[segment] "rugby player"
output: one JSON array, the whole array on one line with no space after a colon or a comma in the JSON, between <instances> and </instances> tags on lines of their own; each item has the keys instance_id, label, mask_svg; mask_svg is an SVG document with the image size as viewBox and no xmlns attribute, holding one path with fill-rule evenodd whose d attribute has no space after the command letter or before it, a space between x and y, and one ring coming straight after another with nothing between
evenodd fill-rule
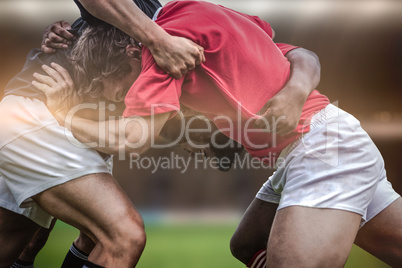
<instances>
[{"instance_id":1,"label":"rugby player","mask_svg":"<svg viewBox=\"0 0 402 268\"><path fill-rule=\"evenodd\" d=\"M246 264L256 267L254 255L260 256L257 265L272 267L343 267L354 242L392 266L401 266L401 199L387 180L381 155L373 143L354 117L329 103L328 99L317 91L310 92L312 87L303 85L303 94L287 99L290 109L300 110L301 117L296 128L291 133L276 136L271 125L264 122L267 131L261 131L251 126L257 114L267 101L285 96L289 88L285 87L291 73L290 64L283 55L299 49L293 46L273 43L271 26L260 19L205 2L180 1L167 4L159 13L156 22L171 34L187 37L205 48L206 62L179 80L172 79L156 65L149 50L140 47L135 42L127 43L125 52L131 69L117 87L100 89L90 84L80 84L79 92L83 94L101 94L111 100L125 100L126 108L124 118L106 123L122 127L108 130L115 141L124 133L125 140L114 146L98 149L108 153L117 154L123 152L141 154L150 146L153 136L158 136L165 123L179 111L182 104L206 116L226 135L242 144L251 155L266 161L266 157L283 160L277 171L264 185L246 214L232 240L231 247L234 255ZM68 74L59 66L53 63L52 67L43 67L49 76L36 75L35 85L47 95L47 103L59 122L63 123L68 112L59 109L59 95L72 94L76 92L71 82L64 86L63 81L70 81ZM86 143L100 140L98 132L104 131L103 125L91 120L77 118L68 124L77 139ZM105 45L101 42L102 36L90 31L91 39L98 35L98 47L94 48L89 58L95 59ZM116 79L106 78L103 84L116 85ZM375 244L380 239L387 242ZM241 132L234 132L240 126Z\"/></svg>"},{"instance_id":2,"label":"rugby player","mask_svg":"<svg viewBox=\"0 0 402 268\"><path fill-rule=\"evenodd\" d=\"M247 212L232 240L231 247L235 256L252 267L343 267L354 242L388 264L395 266L401 266L402 216L401 198L387 181L382 157L371 140L354 117L329 103L328 99L317 91L311 91L311 84L298 85L303 89L291 98L287 96L288 112L298 110L301 115L296 128L292 132L276 135L274 126L259 118L266 131L259 131L253 125L256 115L267 101L284 97L290 88L286 87L291 71L290 64L283 56L299 49L293 46L273 43L271 26L260 19L205 2L181 1L168 3L159 13L156 22L171 34L189 38L205 48L206 62L179 80L172 79L156 65L149 50L133 42L128 42L125 51L131 69L125 77L103 79L104 84L114 86L99 88L89 82L79 85L78 93L100 95L112 100L125 100L126 109L121 119L103 123L77 118L67 124L77 139L85 143L99 140L99 132L105 131L105 125L121 126L108 130L115 141L124 135L125 139L114 146L98 149L107 153L118 154L122 152L141 154L151 145L152 137L158 136L165 123L178 112L182 104L206 116L226 135L242 144L251 155L262 160L272 159L282 159L276 173L265 183ZM35 85L47 95L47 103L60 123L64 123L68 111L59 109L59 95L77 94L75 90L66 71L56 64L43 67L49 76L37 75ZM88 31L88 39L99 38L88 59L96 59L106 45L102 40L102 33ZM88 65L85 69L91 69L92 62L87 60Z\"/></svg>"},{"instance_id":3,"label":"rugby player","mask_svg":"<svg viewBox=\"0 0 402 268\"><path fill-rule=\"evenodd\" d=\"M141 217L110 175L110 158L106 162L96 151L77 147L70 143L72 136L59 127L53 117L43 105L44 96L32 87L30 83L33 72L38 72L41 64L56 61L68 68L68 63L63 52L59 51L52 55L46 55L34 49L29 55L23 70L8 84L5 96L0 105L3 116L1 124L6 131L2 131L1 162L0 238L2 244L7 245L0 254L1 267L9 267L30 241L37 245L36 249L42 246L47 237L43 228L35 239L31 240L40 227L49 229L53 216L68 222L88 235L94 249L86 265L91 268L96 266L93 262L103 265L125 267L133 266L137 262L145 243L145 236ZM170 67L166 69L173 75L179 77L202 61L202 48L188 40L169 36L141 12L132 1L125 1L124 14L131 18L121 17L121 6L112 1L95 3L82 2L92 10L107 9L109 13L101 13L120 26L124 24L124 29L150 47L161 64ZM152 0L134 0L151 17L160 5L158 1ZM50 35L53 31L46 31L49 35L45 37L44 45L49 44L49 40L62 37L72 39L72 34L66 30L70 24L60 23L60 35ZM88 22L79 18L69 30L79 34ZM116 206L120 209L111 209L109 215L99 212L105 209L103 205ZM19 257L26 259L36 255L36 250L30 252L29 249ZM97 193L104 190L106 205L97 201L101 198ZM19 267L24 266L30 267L32 263L20 262L15 264ZM125 218L116 226L118 220L123 214ZM99 21L91 21L90 25L96 25ZM151 33L158 33L158 37L153 37ZM86 19L91 18L87 12ZM66 42L62 47L70 43Z\"/></svg>"}]
</instances>

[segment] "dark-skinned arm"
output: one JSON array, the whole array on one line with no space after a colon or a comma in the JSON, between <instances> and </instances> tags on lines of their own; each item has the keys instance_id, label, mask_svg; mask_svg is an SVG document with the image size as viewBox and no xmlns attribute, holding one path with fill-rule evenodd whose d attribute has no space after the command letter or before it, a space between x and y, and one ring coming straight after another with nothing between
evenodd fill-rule
<instances>
[{"instance_id":1,"label":"dark-skinned arm","mask_svg":"<svg viewBox=\"0 0 402 268\"><path fill-rule=\"evenodd\" d=\"M176 78L180 78L198 65L205 61L204 51L202 47L187 39L180 37L172 36L151 20L136 6L132 0L79 0L84 7L94 16L120 29L147 47L151 52L157 64L169 74Z\"/></svg>"}]
</instances>

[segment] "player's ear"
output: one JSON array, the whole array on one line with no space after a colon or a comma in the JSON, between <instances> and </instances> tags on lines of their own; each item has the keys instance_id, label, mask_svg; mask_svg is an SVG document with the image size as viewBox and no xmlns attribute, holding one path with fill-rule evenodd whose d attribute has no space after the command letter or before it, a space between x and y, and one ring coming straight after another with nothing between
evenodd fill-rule
<instances>
[{"instance_id":1,"label":"player's ear","mask_svg":"<svg viewBox=\"0 0 402 268\"><path fill-rule=\"evenodd\" d=\"M131 58L141 59L141 48L139 48L139 47L135 45L129 44L128 46L127 44L126 51L127 55Z\"/></svg>"}]
</instances>

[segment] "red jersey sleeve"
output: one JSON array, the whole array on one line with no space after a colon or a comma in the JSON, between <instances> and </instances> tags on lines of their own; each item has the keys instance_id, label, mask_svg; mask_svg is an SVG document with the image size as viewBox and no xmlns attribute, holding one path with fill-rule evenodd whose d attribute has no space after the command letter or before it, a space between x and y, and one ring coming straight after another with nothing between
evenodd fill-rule
<instances>
[{"instance_id":1,"label":"red jersey sleeve","mask_svg":"<svg viewBox=\"0 0 402 268\"><path fill-rule=\"evenodd\" d=\"M181 93L181 89L184 79L175 79L158 67L149 50L143 47L142 58L142 70L139 76L128 92L125 98L125 102L126 108L123 114L124 117L137 116L149 116L153 114L157 114L180 110L180 105L179 100Z\"/></svg>"},{"instance_id":2,"label":"red jersey sleeve","mask_svg":"<svg viewBox=\"0 0 402 268\"><path fill-rule=\"evenodd\" d=\"M301 48L299 46L295 46L283 43L276 43L276 45L282 53L284 56L290 51L297 48Z\"/></svg>"}]
</instances>

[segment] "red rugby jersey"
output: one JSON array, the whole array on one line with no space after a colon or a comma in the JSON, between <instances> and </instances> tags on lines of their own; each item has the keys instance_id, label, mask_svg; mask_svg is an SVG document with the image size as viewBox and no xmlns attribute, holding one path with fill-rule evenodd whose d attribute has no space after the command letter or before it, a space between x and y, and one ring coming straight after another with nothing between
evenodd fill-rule
<instances>
[{"instance_id":1,"label":"red rugby jersey","mask_svg":"<svg viewBox=\"0 0 402 268\"><path fill-rule=\"evenodd\" d=\"M203 114L214 122L221 131L244 146L252 156L262 158L269 156L276 157L280 151L303 133L309 130L308 123L311 116L329 103L328 99L317 91L313 92L306 101L298 127L294 132L284 137L274 137L269 133L252 130L252 119L256 118L256 113L264 106L266 102L282 89L289 78L290 72L290 64L283 55L297 47L285 44L275 44L272 39L272 30L269 24L257 17L244 14L211 3L198 1L179 1L169 3L164 6L158 16L156 23L172 35L185 37L204 47L206 62L180 79L174 79L168 75L157 66L149 50L144 47L142 53L142 72L129 91L125 99L126 109L123 115L127 117L136 115L143 116L150 116L151 112L158 113L170 112L180 109L180 103Z\"/></svg>"}]
</instances>

